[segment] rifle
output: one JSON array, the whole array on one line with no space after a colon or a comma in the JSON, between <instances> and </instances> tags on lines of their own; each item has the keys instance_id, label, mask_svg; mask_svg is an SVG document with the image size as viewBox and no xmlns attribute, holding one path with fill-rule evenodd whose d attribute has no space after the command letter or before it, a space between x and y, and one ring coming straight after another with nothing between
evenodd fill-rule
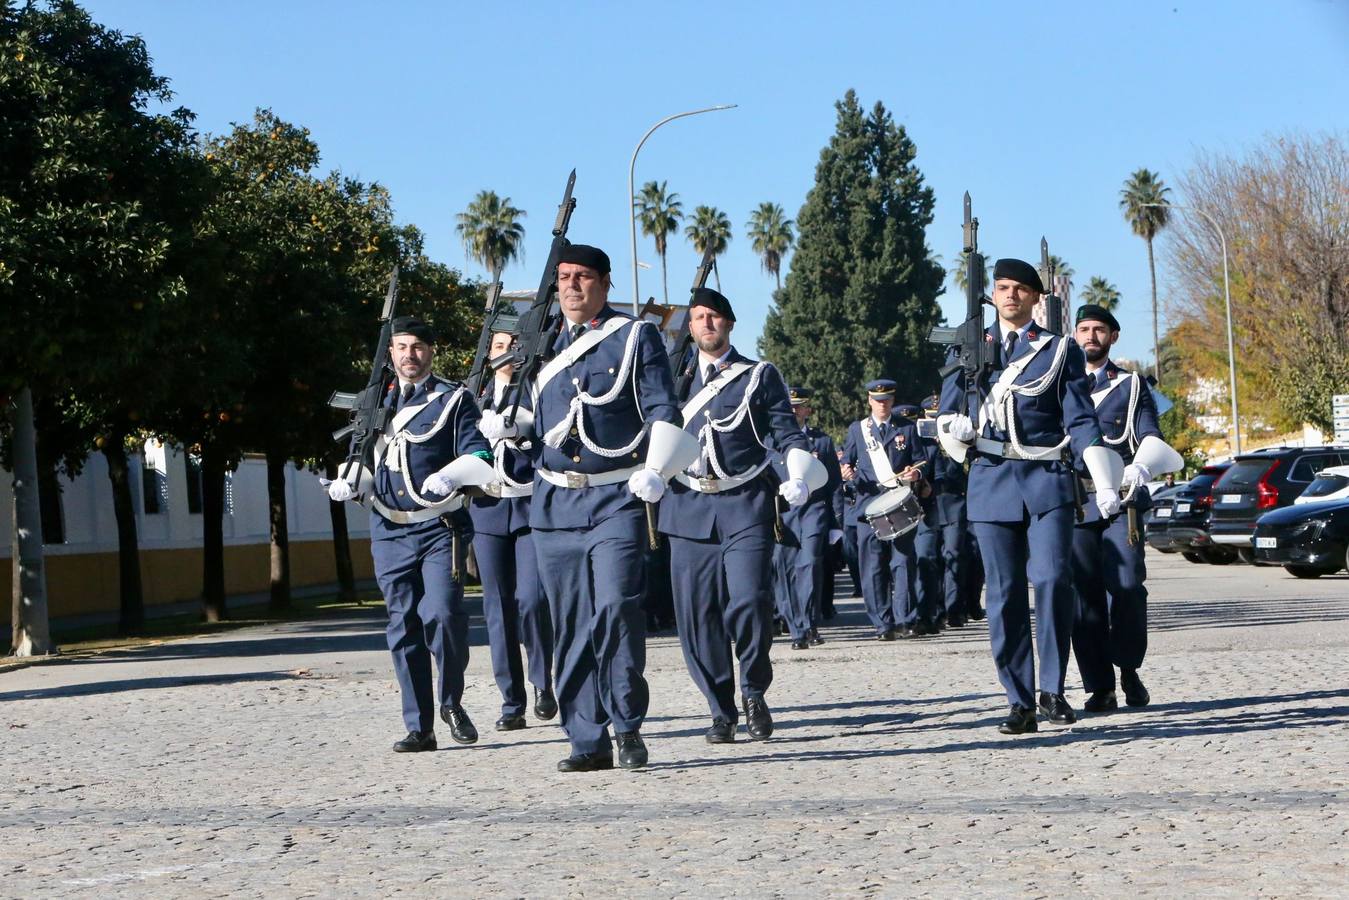
<instances>
[{"instance_id":1,"label":"rifle","mask_svg":"<svg viewBox=\"0 0 1349 900\"><path fill-rule=\"evenodd\" d=\"M552 311L552 307L557 293L558 269L561 253L568 243L565 237L576 202L572 195L576 174L574 168L569 175L552 232L553 237L540 285L528 310L519 319L515 351L507 358L498 358L502 363L509 362L514 364L509 394L514 398L505 417L505 423L508 427L514 424L525 384L536 376L544 358L549 354L562 320L560 313Z\"/></svg>"},{"instance_id":2,"label":"rifle","mask_svg":"<svg viewBox=\"0 0 1349 900\"><path fill-rule=\"evenodd\" d=\"M373 455L375 441L386 425L393 410L382 403L394 374L390 360L390 347L392 335L392 324L397 305L399 268L396 263L391 273L386 297L379 320L383 323L374 353L371 372L365 388L358 393L334 391L328 402L331 408L349 412L348 424L333 433L333 439L339 443L351 438L347 456L338 472L338 477L346 480L355 487L359 484L362 468L373 473Z\"/></svg>"},{"instance_id":3,"label":"rifle","mask_svg":"<svg viewBox=\"0 0 1349 900\"><path fill-rule=\"evenodd\" d=\"M984 293L985 283L985 262L977 247L978 219L971 216L971 197L966 191L963 202L963 250L966 257L966 319L957 327L939 326L931 328L928 341L953 348L956 361L938 371L942 378L963 369L965 373L965 386L966 400L964 413L977 420L977 410L980 403L979 382L995 365L993 342L987 341L983 319L983 304L991 303Z\"/></svg>"},{"instance_id":4,"label":"rifle","mask_svg":"<svg viewBox=\"0 0 1349 900\"><path fill-rule=\"evenodd\" d=\"M1041 276L1048 291L1044 296L1047 329L1061 336L1063 340L1074 340L1066 332L1065 314L1063 300L1054 291L1055 269L1048 250L1047 240L1042 236L1041 247ZM1068 452L1065 462L1073 476L1075 515L1077 522L1084 522L1085 514L1086 494L1080 477L1071 465L1071 452Z\"/></svg>"},{"instance_id":5,"label":"rifle","mask_svg":"<svg viewBox=\"0 0 1349 900\"><path fill-rule=\"evenodd\" d=\"M487 357L494 332L514 329L506 327L505 317L498 308L503 286L501 280L502 265L497 264L492 271L491 280L487 288L483 322L478 344L466 383L470 395L476 399L481 395L487 370L492 367Z\"/></svg>"},{"instance_id":6,"label":"rifle","mask_svg":"<svg viewBox=\"0 0 1349 900\"><path fill-rule=\"evenodd\" d=\"M676 398L682 401L696 373L697 354L693 350L694 339L692 335L690 318L688 329L681 338L670 358ZM704 287L715 265L715 253L711 244L705 249L691 288L691 292Z\"/></svg>"}]
</instances>

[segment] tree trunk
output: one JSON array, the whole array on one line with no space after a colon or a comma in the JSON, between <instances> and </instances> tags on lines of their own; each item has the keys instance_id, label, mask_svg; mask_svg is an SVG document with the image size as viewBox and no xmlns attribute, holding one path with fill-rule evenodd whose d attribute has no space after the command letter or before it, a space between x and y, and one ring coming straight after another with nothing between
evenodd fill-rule
<instances>
[{"instance_id":1,"label":"tree trunk","mask_svg":"<svg viewBox=\"0 0 1349 900\"><path fill-rule=\"evenodd\" d=\"M713 259L713 274L715 279L717 292L721 293L721 288L719 278L719 268L715 256Z\"/></svg>"},{"instance_id":2,"label":"tree trunk","mask_svg":"<svg viewBox=\"0 0 1349 900\"><path fill-rule=\"evenodd\" d=\"M286 609L290 607L290 562L289 555L285 473L287 459L284 453L271 447L266 454L270 542L270 599L269 604L272 609Z\"/></svg>"},{"instance_id":3,"label":"tree trunk","mask_svg":"<svg viewBox=\"0 0 1349 900\"><path fill-rule=\"evenodd\" d=\"M23 657L49 655L59 652L50 637L42 535L41 509L39 496L34 415L31 389L26 386L16 395L12 420L13 507L12 514L12 632L11 655Z\"/></svg>"},{"instance_id":4,"label":"tree trunk","mask_svg":"<svg viewBox=\"0 0 1349 900\"><path fill-rule=\"evenodd\" d=\"M353 602L356 598L354 573L347 521L345 514L345 504L330 501L329 505L336 572L339 585L339 599L343 602ZM325 464L326 478L336 479L338 474L338 465L329 458Z\"/></svg>"},{"instance_id":5,"label":"tree trunk","mask_svg":"<svg viewBox=\"0 0 1349 900\"><path fill-rule=\"evenodd\" d=\"M1153 245L1153 238L1147 238L1147 243L1149 267L1151 280L1152 318L1154 341L1154 376L1157 381L1161 382L1162 372L1159 345L1158 304Z\"/></svg>"},{"instance_id":6,"label":"tree trunk","mask_svg":"<svg viewBox=\"0 0 1349 900\"><path fill-rule=\"evenodd\" d=\"M226 471L224 451L212 443L207 441L203 446L201 466L202 482L203 538L203 614L206 622L218 622L224 620L227 614L224 579L223 538L224 488Z\"/></svg>"},{"instance_id":7,"label":"tree trunk","mask_svg":"<svg viewBox=\"0 0 1349 900\"><path fill-rule=\"evenodd\" d=\"M663 301L664 305L669 305L668 298L668 285L667 266L666 255L663 251L660 255L662 264Z\"/></svg>"},{"instance_id":8,"label":"tree trunk","mask_svg":"<svg viewBox=\"0 0 1349 900\"><path fill-rule=\"evenodd\" d=\"M137 526L124 435L119 431L105 438L102 451L107 463L113 498L113 506L118 535L119 593L120 602L118 632L124 635L136 631L144 623L144 603L142 577L139 558Z\"/></svg>"}]
</instances>

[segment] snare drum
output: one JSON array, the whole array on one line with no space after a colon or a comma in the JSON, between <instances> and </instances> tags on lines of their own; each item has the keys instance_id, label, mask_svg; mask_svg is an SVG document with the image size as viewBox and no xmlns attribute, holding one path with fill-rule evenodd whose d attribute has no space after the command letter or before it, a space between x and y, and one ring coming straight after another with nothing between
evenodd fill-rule
<instances>
[{"instance_id":1,"label":"snare drum","mask_svg":"<svg viewBox=\"0 0 1349 900\"><path fill-rule=\"evenodd\" d=\"M892 541L915 528L921 520L923 514L918 498L909 487L899 486L876 497L866 504L863 510L863 518L874 530L879 540Z\"/></svg>"}]
</instances>

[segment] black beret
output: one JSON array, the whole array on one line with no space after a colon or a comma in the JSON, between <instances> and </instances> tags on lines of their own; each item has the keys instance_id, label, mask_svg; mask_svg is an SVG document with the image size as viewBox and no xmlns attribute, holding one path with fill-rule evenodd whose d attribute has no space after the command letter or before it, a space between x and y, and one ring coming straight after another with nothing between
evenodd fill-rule
<instances>
[{"instance_id":1,"label":"black beret","mask_svg":"<svg viewBox=\"0 0 1349 900\"><path fill-rule=\"evenodd\" d=\"M1011 279L1019 283L1033 288L1039 293L1045 293L1043 283L1037 270L1027 262L1012 258L1004 258L996 261L993 276L994 280L1003 279Z\"/></svg>"},{"instance_id":2,"label":"black beret","mask_svg":"<svg viewBox=\"0 0 1349 900\"><path fill-rule=\"evenodd\" d=\"M736 319L729 300L717 291L704 287L693 289L689 307L691 311L695 307L701 306L708 307L718 314L734 322Z\"/></svg>"},{"instance_id":3,"label":"black beret","mask_svg":"<svg viewBox=\"0 0 1349 900\"><path fill-rule=\"evenodd\" d=\"M801 405L810 401L813 396L813 390L807 387L789 387L789 398L792 406Z\"/></svg>"},{"instance_id":4,"label":"black beret","mask_svg":"<svg viewBox=\"0 0 1349 900\"><path fill-rule=\"evenodd\" d=\"M594 270L600 274L609 274L611 270L610 260L606 253L598 248L589 245L579 244L567 244L562 250L559 257L559 262L581 265Z\"/></svg>"},{"instance_id":5,"label":"black beret","mask_svg":"<svg viewBox=\"0 0 1349 900\"><path fill-rule=\"evenodd\" d=\"M426 343L431 344L435 343L435 333L431 326L421 320L411 316L399 316L394 318L391 329L391 335L409 334Z\"/></svg>"},{"instance_id":6,"label":"black beret","mask_svg":"<svg viewBox=\"0 0 1349 900\"><path fill-rule=\"evenodd\" d=\"M1108 309L1096 304L1084 304L1078 308L1075 319L1075 324L1084 321L1098 321L1105 324L1113 331L1120 331L1120 326L1118 321Z\"/></svg>"}]
</instances>

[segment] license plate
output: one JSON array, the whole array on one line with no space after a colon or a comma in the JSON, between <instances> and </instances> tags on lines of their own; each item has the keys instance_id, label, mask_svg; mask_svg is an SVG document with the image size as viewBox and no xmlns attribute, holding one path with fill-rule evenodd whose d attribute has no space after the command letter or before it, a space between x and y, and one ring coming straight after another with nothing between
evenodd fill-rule
<instances>
[{"instance_id":1,"label":"license plate","mask_svg":"<svg viewBox=\"0 0 1349 900\"><path fill-rule=\"evenodd\" d=\"M1180 502L1175 504L1174 510L1177 514L1189 512L1191 509L1191 504L1187 502Z\"/></svg>"},{"instance_id":2,"label":"license plate","mask_svg":"<svg viewBox=\"0 0 1349 900\"><path fill-rule=\"evenodd\" d=\"M1257 537L1255 540L1255 547L1263 549L1276 549L1278 544L1277 537Z\"/></svg>"},{"instance_id":3,"label":"license plate","mask_svg":"<svg viewBox=\"0 0 1349 900\"><path fill-rule=\"evenodd\" d=\"M1242 495L1226 494L1221 496L1220 502L1224 504L1232 504L1239 503L1243 499Z\"/></svg>"},{"instance_id":4,"label":"license plate","mask_svg":"<svg viewBox=\"0 0 1349 900\"><path fill-rule=\"evenodd\" d=\"M1169 518L1172 514L1172 510L1169 508L1163 507L1155 510L1155 516L1158 518Z\"/></svg>"}]
</instances>

